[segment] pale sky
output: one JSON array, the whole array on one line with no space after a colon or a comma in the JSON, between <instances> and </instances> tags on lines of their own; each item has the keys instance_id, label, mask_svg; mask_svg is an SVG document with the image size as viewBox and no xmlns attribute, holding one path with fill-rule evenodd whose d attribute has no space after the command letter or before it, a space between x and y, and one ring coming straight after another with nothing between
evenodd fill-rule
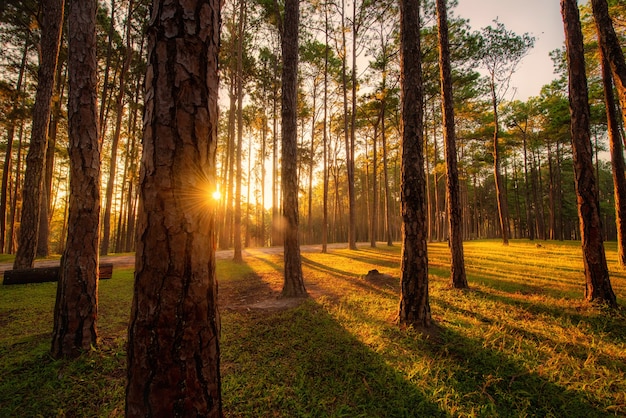
<instances>
[{"instance_id":1,"label":"pale sky","mask_svg":"<svg viewBox=\"0 0 626 418\"><path fill-rule=\"evenodd\" d=\"M527 32L535 37L535 45L533 49L524 59L513 76L511 86L517 88L515 99L524 100L531 96L538 96L543 85L548 84L556 78L549 52L563 46L564 38L564 33L560 10L560 2L556 0L458 0L459 4L453 11L454 15L467 19L475 31L492 24L496 18L504 24L506 28L520 34Z\"/></svg>"}]
</instances>

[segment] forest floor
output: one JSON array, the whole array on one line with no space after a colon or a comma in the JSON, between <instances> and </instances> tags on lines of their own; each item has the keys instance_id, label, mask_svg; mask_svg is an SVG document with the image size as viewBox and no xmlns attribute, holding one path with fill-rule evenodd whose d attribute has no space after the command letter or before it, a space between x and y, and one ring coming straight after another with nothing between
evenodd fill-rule
<instances>
[{"instance_id":1,"label":"forest floor","mask_svg":"<svg viewBox=\"0 0 626 418\"><path fill-rule=\"evenodd\" d=\"M449 250L446 243L429 243L429 287L433 326L428 333L396 325L399 294L400 246L359 244L359 250L349 250L345 244L333 245L325 255L319 246L302 247L302 265L308 297L296 300L282 299L282 248L244 250L242 263L232 262L232 251L217 251L218 302L221 320L221 364L222 394L225 417L591 417L626 416L626 270L617 266L616 243L605 243L611 279L620 307L615 310L583 301L584 281L580 242L513 241L506 248L497 240L464 242L469 290L459 291L449 288ZM98 317L99 345L75 360L54 360L49 355L56 283L46 283L0 287L0 417L122 417L124 413L127 327L133 292L133 254L106 257L115 266L112 279L100 281ZM380 275L366 274L376 268ZM8 266L10 260L0 258Z\"/></svg>"}]
</instances>

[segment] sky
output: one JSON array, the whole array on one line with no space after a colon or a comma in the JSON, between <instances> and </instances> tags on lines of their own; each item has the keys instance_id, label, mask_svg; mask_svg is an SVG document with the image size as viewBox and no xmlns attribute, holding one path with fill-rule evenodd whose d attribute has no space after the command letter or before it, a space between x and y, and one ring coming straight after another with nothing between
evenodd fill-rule
<instances>
[{"instance_id":1,"label":"sky","mask_svg":"<svg viewBox=\"0 0 626 418\"><path fill-rule=\"evenodd\" d=\"M560 11L560 2L556 0L458 0L459 5L453 10L454 15L468 19L472 29L478 30L489 25L493 25L493 20L497 18L508 29L520 35L527 32L535 37L535 45L533 49L522 61L512 78L511 87L516 88L514 99L524 100L532 96L538 96L542 87L557 78L553 71L553 64L549 55L550 51L561 48L564 42L564 31Z\"/></svg>"}]
</instances>

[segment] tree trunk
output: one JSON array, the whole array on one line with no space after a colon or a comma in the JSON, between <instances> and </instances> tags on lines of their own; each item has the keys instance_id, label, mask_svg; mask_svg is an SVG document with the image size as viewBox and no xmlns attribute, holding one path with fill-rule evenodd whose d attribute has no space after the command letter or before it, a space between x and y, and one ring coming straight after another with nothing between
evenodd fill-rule
<instances>
[{"instance_id":1,"label":"tree trunk","mask_svg":"<svg viewBox=\"0 0 626 418\"><path fill-rule=\"evenodd\" d=\"M302 297L307 295L304 284L301 263L298 232L298 187L297 164L297 84L298 52L299 0L285 0L285 15L282 41L283 61L282 86L282 168L281 172L283 204L283 213L285 225L284 244L284 283L282 291L282 297Z\"/></svg>"},{"instance_id":2,"label":"tree trunk","mask_svg":"<svg viewBox=\"0 0 626 418\"><path fill-rule=\"evenodd\" d=\"M68 101L69 150L70 164L70 197L67 242L61 261L54 317L54 325L51 354L55 357L73 357L97 344L97 296L99 224L100 210L100 145L98 133L97 95L96 22L97 0L85 0L80 2L71 1L68 16L69 27L68 38L68 82L70 87Z\"/></svg>"},{"instance_id":3,"label":"tree trunk","mask_svg":"<svg viewBox=\"0 0 626 418\"><path fill-rule=\"evenodd\" d=\"M328 117L328 79L329 51L328 42L329 38L328 15L328 6L325 2L324 6L325 22L325 41L324 64L324 95L323 146L323 213L322 236L322 253L327 253L328 235L328 198L329 190L328 155L328 129L327 125Z\"/></svg>"},{"instance_id":4,"label":"tree trunk","mask_svg":"<svg viewBox=\"0 0 626 418\"><path fill-rule=\"evenodd\" d=\"M626 123L626 62L621 44L614 29L612 20L609 14L607 0L591 0L594 18L596 22L597 31L600 45L613 73L613 79L617 89L619 102L621 106L624 123Z\"/></svg>"},{"instance_id":5,"label":"tree trunk","mask_svg":"<svg viewBox=\"0 0 626 418\"><path fill-rule=\"evenodd\" d=\"M100 105L99 110L99 125L100 129L99 134L101 141L104 136L104 130L106 126L105 121L105 115L107 108L106 104L108 99L109 76L111 68L112 50L112 45L115 28L115 24L116 0L111 0L110 5L111 9L108 34L107 39L108 37L104 75L102 83L102 88Z\"/></svg>"},{"instance_id":6,"label":"tree trunk","mask_svg":"<svg viewBox=\"0 0 626 418\"><path fill-rule=\"evenodd\" d=\"M128 382L126 392L126 417L183 416L222 417L222 410L219 365L219 323L214 249L215 207L206 197L206 190L215 190L216 181L215 166L218 119L218 60L221 2L217 0L177 1L161 0L154 3L148 35L149 46L142 160L134 298L132 306L128 345Z\"/></svg>"},{"instance_id":7,"label":"tree trunk","mask_svg":"<svg viewBox=\"0 0 626 418\"><path fill-rule=\"evenodd\" d=\"M9 185L9 180L12 174L12 151L15 132L15 123L10 123L7 132L7 140L0 193L0 253L5 253L6 226L7 216L7 197L10 192ZM22 84L27 61L28 52L31 38L27 37L24 47L17 82L12 99L11 97L13 114L18 110L18 100L22 90Z\"/></svg>"},{"instance_id":8,"label":"tree trunk","mask_svg":"<svg viewBox=\"0 0 626 418\"><path fill-rule=\"evenodd\" d=\"M613 307L617 307L616 297L611 287L603 243L600 215L597 183L594 175L590 137L590 115L585 65L583 39L579 17L579 13L576 0L561 0L561 11L564 23L569 79L569 95L571 119L571 132L576 184L577 199L586 283L585 298L589 301L596 301L605 303Z\"/></svg>"},{"instance_id":9,"label":"tree trunk","mask_svg":"<svg viewBox=\"0 0 626 418\"><path fill-rule=\"evenodd\" d=\"M242 195L241 191L242 187L242 173L243 119L243 53L243 39L245 27L246 13L246 0L240 0L239 20L237 42L236 79L237 111L237 132L236 155L235 169L236 169L235 199L234 222L234 252L233 261L239 263L243 262L242 253L242 237L241 228L242 218L241 203Z\"/></svg>"},{"instance_id":10,"label":"tree trunk","mask_svg":"<svg viewBox=\"0 0 626 418\"><path fill-rule=\"evenodd\" d=\"M402 116L402 146L401 191L402 216L403 220L401 266L401 294L399 308L399 324L413 325L419 327L429 327L431 322L428 287L428 270L425 179L423 149L423 88L421 68L420 29L420 0L400 0L400 7L401 94Z\"/></svg>"},{"instance_id":11,"label":"tree trunk","mask_svg":"<svg viewBox=\"0 0 626 418\"><path fill-rule=\"evenodd\" d=\"M526 216L528 233L528 237L531 241L535 239L535 228L533 218L532 204L531 195L531 191L532 187L529 181L528 173L527 142L527 129L522 130L523 144L524 168L525 194L525 202Z\"/></svg>"},{"instance_id":12,"label":"tree trunk","mask_svg":"<svg viewBox=\"0 0 626 418\"><path fill-rule=\"evenodd\" d=\"M442 94L442 111L444 126L444 140L447 174L447 203L450 251L451 251L451 285L455 288L467 288L468 284L465 271L463 248L462 220L457 161L453 95L448 32L447 10L445 0L436 0L438 23L439 45L439 58L440 78Z\"/></svg>"},{"instance_id":13,"label":"tree trunk","mask_svg":"<svg viewBox=\"0 0 626 418\"><path fill-rule=\"evenodd\" d=\"M384 182L385 204L386 237L388 246L393 246L393 238L392 234L393 220L393 214L389 181L388 166L388 158L387 149L385 116L386 104L386 96L381 103L382 108L381 123L381 141L383 156L383 178Z\"/></svg>"},{"instance_id":14,"label":"tree trunk","mask_svg":"<svg viewBox=\"0 0 626 418\"><path fill-rule=\"evenodd\" d=\"M491 85L492 104L493 108L494 116L493 153L494 163L494 180L496 188L496 192L497 204L502 236L503 245L508 245L509 239L509 228L508 205L505 197L504 186L500 170L501 165L499 139L499 125L496 93L495 90L495 81L492 80Z\"/></svg>"},{"instance_id":15,"label":"tree trunk","mask_svg":"<svg viewBox=\"0 0 626 418\"><path fill-rule=\"evenodd\" d=\"M18 137L18 144L16 152L16 157L15 180L13 190L9 215L8 245L8 254L13 254L15 246L16 224L16 220L20 214L18 210L21 206L21 201L22 199L20 194L21 186L21 175L20 177L22 161L22 148L24 133L24 121L20 122Z\"/></svg>"},{"instance_id":16,"label":"tree trunk","mask_svg":"<svg viewBox=\"0 0 626 418\"><path fill-rule=\"evenodd\" d=\"M612 76L609 65L603 52L602 48L599 49L601 60L605 102L607 116L608 130L614 189L615 206L618 252L618 264L623 267L626 266L626 181L624 174L626 166L624 159L622 141L613 89Z\"/></svg>"},{"instance_id":17,"label":"tree trunk","mask_svg":"<svg viewBox=\"0 0 626 418\"><path fill-rule=\"evenodd\" d=\"M111 215L113 195L115 184L115 180L117 165L117 153L121 130L121 126L124 108L123 101L125 90L125 84L126 76L131 64L133 49L132 51L131 34L132 22L133 0L129 0L126 27L126 53L118 81L119 90L116 100L116 124L111 146L111 155L106 190L105 207L103 219L103 232L100 250L100 255L106 255L109 251L109 247L111 224Z\"/></svg>"},{"instance_id":18,"label":"tree trunk","mask_svg":"<svg viewBox=\"0 0 626 418\"><path fill-rule=\"evenodd\" d=\"M51 0L42 3L43 10L41 42L41 53L39 69L37 90L33 112L33 119L30 145L26 160L27 164L24 180L22 213L20 227L18 235L18 248L14 264L14 269L29 268L33 266L37 245L41 194L46 154L48 129L51 111L51 102L58 59L63 18L64 0Z\"/></svg>"}]
</instances>

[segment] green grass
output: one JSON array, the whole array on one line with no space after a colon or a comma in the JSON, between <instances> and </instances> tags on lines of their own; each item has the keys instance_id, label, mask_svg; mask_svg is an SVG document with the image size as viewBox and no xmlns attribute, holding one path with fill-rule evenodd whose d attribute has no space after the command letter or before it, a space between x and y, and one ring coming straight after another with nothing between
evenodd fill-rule
<instances>
[{"instance_id":1,"label":"green grass","mask_svg":"<svg viewBox=\"0 0 626 418\"><path fill-rule=\"evenodd\" d=\"M449 289L449 251L444 243L429 244L430 294L434 326L428 334L398 327L394 321L398 305L399 247L361 248L357 251L333 250L329 254L303 253L305 281L312 298L297 307L286 309L257 309L253 303L275 296L281 288L282 255L266 255L251 249L243 264L218 260L219 293L231 302L221 305L222 391L226 417L419 417L443 416L464 417L587 417L626 416L626 272L616 266L615 243L607 243L607 258L620 308L616 312L584 302L580 243L512 241L508 248L495 241L472 241L464 244L470 291ZM53 360L48 355L56 284L0 286L0 417L72 416L81 417L124 416L125 344L132 288L132 271L116 270L112 279L100 282L99 330L102 344L76 360ZM393 277L373 283L361 277L374 267Z\"/></svg>"}]
</instances>

